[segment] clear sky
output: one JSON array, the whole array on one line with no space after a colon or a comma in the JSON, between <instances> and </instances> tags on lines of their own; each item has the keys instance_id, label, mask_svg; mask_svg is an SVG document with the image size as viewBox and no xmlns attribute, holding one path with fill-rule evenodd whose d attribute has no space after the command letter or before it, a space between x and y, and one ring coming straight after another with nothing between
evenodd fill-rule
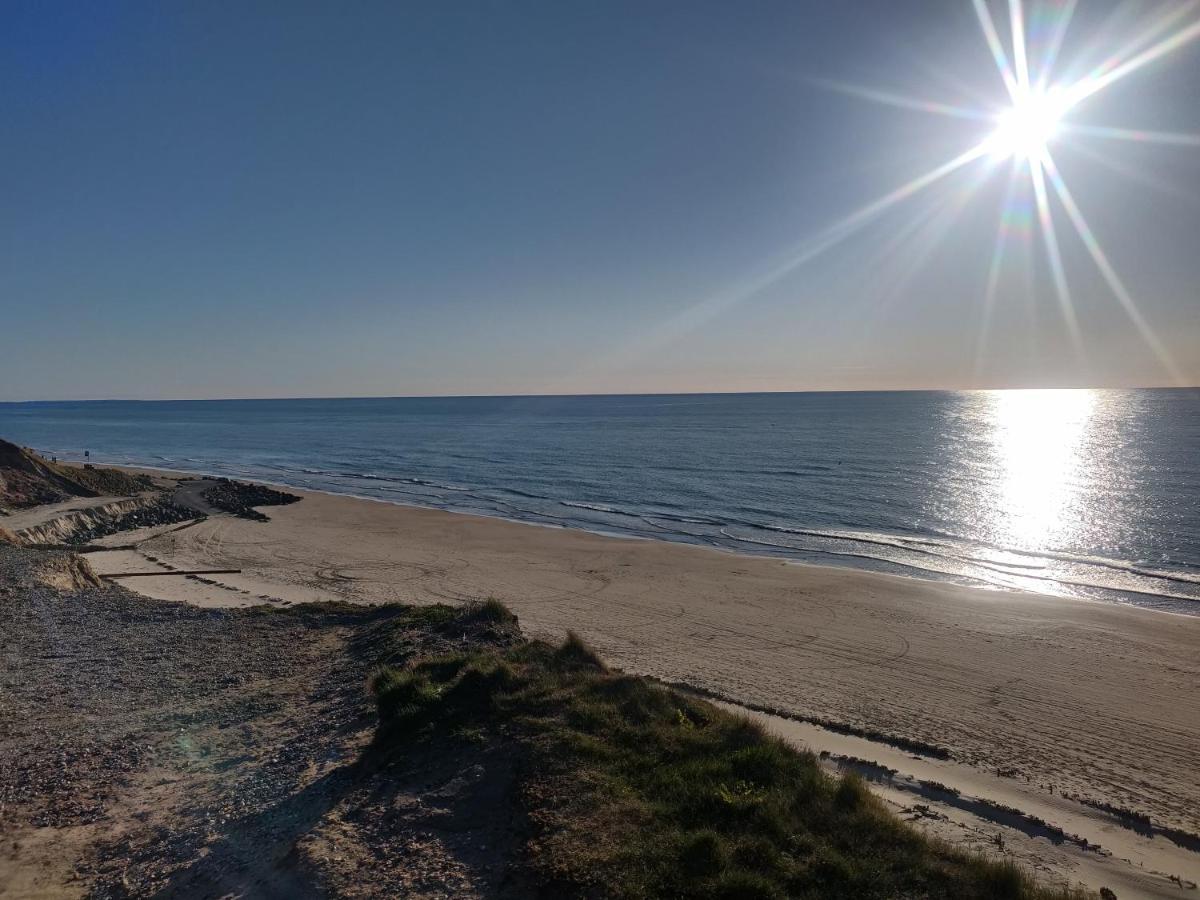
<instances>
[{"instance_id":1,"label":"clear sky","mask_svg":"<svg viewBox=\"0 0 1200 900\"><path fill-rule=\"evenodd\" d=\"M1030 172L988 154L868 219L844 218L979 143L995 123L907 108L854 94L848 85L975 109L1002 110L1006 95L971 2L644 2L285 3L6 3L0 33L0 400L1117 385L1200 384L1200 145L1200 39L1153 60L1073 108L1069 123L1176 133L1169 143L1062 132L1051 144L1055 163L1144 327L1134 324L1051 190L1050 207L1079 339L1074 342L1035 209ZM1071 20L1056 71L1078 78L1138 36L1160 6L1085 1ZM1042 41L1064 3L1026 4L1028 38ZM1195 21L1195 11L1167 22L1145 47ZM992 2L1002 39L1009 39L1008 7ZM1005 252L991 263L1002 226Z\"/></svg>"}]
</instances>

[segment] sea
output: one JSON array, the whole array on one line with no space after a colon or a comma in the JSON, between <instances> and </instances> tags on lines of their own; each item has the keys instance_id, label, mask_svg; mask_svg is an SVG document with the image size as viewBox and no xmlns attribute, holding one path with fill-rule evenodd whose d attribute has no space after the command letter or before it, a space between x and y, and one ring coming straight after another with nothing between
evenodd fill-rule
<instances>
[{"instance_id":1,"label":"sea","mask_svg":"<svg viewBox=\"0 0 1200 900\"><path fill-rule=\"evenodd\" d=\"M192 471L632 538L679 542L789 560L1200 614L1200 390L1196 389L1148 389L501 397L0 403L0 437L67 459Z\"/></svg>"}]
</instances>

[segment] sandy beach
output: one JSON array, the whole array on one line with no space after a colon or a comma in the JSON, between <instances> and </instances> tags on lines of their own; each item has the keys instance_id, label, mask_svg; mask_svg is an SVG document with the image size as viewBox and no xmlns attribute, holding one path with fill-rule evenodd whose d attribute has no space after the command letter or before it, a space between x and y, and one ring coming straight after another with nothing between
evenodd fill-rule
<instances>
[{"instance_id":1,"label":"sandy beach","mask_svg":"<svg viewBox=\"0 0 1200 900\"><path fill-rule=\"evenodd\" d=\"M128 549L88 554L97 572L159 571L164 564L179 569L238 569L242 572L186 581L177 577L125 579L125 584L143 593L206 605L281 604L317 600L424 603L494 597L510 605L531 632L558 636L570 628L582 634L618 666L757 706L948 750L953 764L1001 778L1016 791L1047 798L1069 795L1149 815L1156 825L1200 832L1200 777L1193 758L1200 741L1200 619L1102 603L980 589L743 556L682 545L625 539L310 492L300 504L272 509L269 524L222 516L163 534L117 534L105 541Z\"/></svg>"},{"instance_id":2,"label":"sandy beach","mask_svg":"<svg viewBox=\"0 0 1200 900\"><path fill-rule=\"evenodd\" d=\"M196 607L292 607L311 602L430 604L497 598L517 613L525 632L559 642L568 630L577 632L615 666L703 694L755 719L788 742L815 751L831 771L858 771L896 812L926 832L966 849L1004 855L1052 880L1115 888L1119 896L1168 897L1200 881L1200 780L1192 759L1200 741L1200 618L1114 604L987 589L797 563L675 543L617 537L316 492L285 494L246 484L238 490L271 506L221 506L212 481L176 472L126 469L142 478L139 496L80 497L7 515L12 530L34 544L79 543L92 571L156 600Z\"/></svg>"}]
</instances>

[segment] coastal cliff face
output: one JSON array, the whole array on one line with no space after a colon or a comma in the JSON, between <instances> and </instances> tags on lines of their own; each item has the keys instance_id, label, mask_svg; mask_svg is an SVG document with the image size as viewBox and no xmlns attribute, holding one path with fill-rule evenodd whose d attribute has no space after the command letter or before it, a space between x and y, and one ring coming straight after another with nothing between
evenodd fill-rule
<instances>
[{"instance_id":1,"label":"coastal cliff face","mask_svg":"<svg viewBox=\"0 0 1200 900\"><path fill-rule=\"evenodd\" d=\"M73 553L39 553L37 562L29 568L30 582L36 585L52 588L58 591L76 591L103 587L102 582L92 569L86 559Z\"/></svg>"},{"instance_id":2,"label":"coastal cliff face","mask_svg":"<svg viewBox=\"0 0 1200 900\"><path fill-rule=\"evenodd\" d=\"M204 516L199 511L177 505L166 490L156 487L149 477L133 475L114 469L59 464L10 442L0 440L0 523L0 542L12 545L81 545L107 535L153 525L168 525Z\"/></svg>"},{"instance_id":3,"label":"coastal cliff face","mask_svg":"<svg viewBox=\"0 0 1200 900\"><path fill-rule=\"evenodd\" d=\"M74 497L93 497L106 495L127 496L145 490L148 485L145 479L112 469L63 466L40 457L32 451L7 441L0 440L0 512L62 501Z\"/></svg>"},{"instance_id":4,"label":"coastal cliff face","mask_svg":"<svg viewBox=\"0 0 1200 900\"><path fill-rule=\"evenodd\" d=\"M15 537L19 542L34 545L80 545L99 537L144 526L169 524L193 518L195 514L177 507L160 497L152 496L116 500L102 505L69 512L39 524L15 531Z\"/></svg>"}]
</instances>

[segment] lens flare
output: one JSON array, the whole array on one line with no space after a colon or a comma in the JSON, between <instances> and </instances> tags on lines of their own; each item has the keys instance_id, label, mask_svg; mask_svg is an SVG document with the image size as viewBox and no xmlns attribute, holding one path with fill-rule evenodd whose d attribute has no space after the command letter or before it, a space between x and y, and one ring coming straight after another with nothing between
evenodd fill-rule
<instances>
[{"instance_id":1,"label":"lens flare","mask_svg":"<svg viewBox=\"0 0 1200 900\"><path fill-rule=\"evenodd\" d=\"M871 211L925 189L966 162L982 161L993 166L1011 159L1015 178L1022 172L1036 202L1035 229L1040 232L1062 317L1080 363L1086 364L1081 330L1055 225L1054 205L1065 211L1079 239L1118 302L1171 381L1183 385L1182 374L1117 273L1078 208L1051 153L1052 143L1078 143L1081 136L1190 147L1200 146L1200 135L1085 125L1066 121L1076 108L1112 84L1200 39L1200 0L1190 0L1164 14L1153 16L1124 46L1111 53L1085 77L1060 80L1055 72L1065 37L1079 0L1036 6L1032 20L1034 45L1030 47L1024 0L971 0L985 42L1007 95L1001 112L993 113L857 86L836 88L871 101L954 118L991 120L993 126L976 145L953 160L865 208ZM1001 218L1001 233L989 269L976 367L979 371L1004 248L1004 224L1015 217L1016 194L1010 187ZM991 6L1007 6L1007 42L992 11Z\"/></svg>"}]
</instances>

